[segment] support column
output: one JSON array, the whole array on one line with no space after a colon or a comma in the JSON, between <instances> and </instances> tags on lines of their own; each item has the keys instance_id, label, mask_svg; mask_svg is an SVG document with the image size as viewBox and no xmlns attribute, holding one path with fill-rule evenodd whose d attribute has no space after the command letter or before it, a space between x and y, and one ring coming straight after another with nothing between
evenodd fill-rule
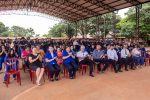
<instances>
[{"instance_id":1,"label":"support column","mask_svg":"<svg viewBox=\"0 0 150 100\"><path fill-rule=\"evenodd\" d=\"M75 38L76 38L78 34L77 29L77 22L75 22L76 26L76 33Z\"/></svg>"},{"instance_id":2,"label":"support column","mask_svg":"<svg viewBox=\"0 0 150 100\"><path fill-rule=\"evenodd\" d=\"M139 39L140 32L139 29L140 17L140 9L142 8L142 4L137 5L135 6L136 10L136 33Z\"/></svg>"}]
</instances>

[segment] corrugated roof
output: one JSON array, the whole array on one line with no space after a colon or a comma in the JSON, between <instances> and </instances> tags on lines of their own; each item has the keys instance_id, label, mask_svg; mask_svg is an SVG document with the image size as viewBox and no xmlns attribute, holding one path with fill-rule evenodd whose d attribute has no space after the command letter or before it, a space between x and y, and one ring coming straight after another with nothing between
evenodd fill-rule
<instances>
[{"instance_id":1,"label":"corrugated roof","mask_svg":"<svg viewBox=\"0 0 150 100\"><path fill-rule=\"evenodd\" d=\"M60 18L65 20L72 21L76 21L88 18L99 15L114 11L125 8L148 2L150 1L150 0L0 0L0 11L7 10L11 10L26 9L30 9L30 10L38 12L43 13Z\"/></svg>"}]
</instances>

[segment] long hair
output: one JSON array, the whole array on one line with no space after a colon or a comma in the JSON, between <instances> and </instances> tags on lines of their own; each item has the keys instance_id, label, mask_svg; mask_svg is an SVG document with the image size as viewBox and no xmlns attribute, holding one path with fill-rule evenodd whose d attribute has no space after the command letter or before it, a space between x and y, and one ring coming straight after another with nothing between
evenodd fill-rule
<instances>
[{"instance_id":1,"label":"long hair","mask_svg":"<svg viewBox=\"0 0 150 100\"><path fill-rule=\"evenodd\" d=\"M15 57L16 55L16 53L14 49L10 49L8 52L8 57ZM13 52L12 54L10 53Z\"/></svg>"}]
</instances>

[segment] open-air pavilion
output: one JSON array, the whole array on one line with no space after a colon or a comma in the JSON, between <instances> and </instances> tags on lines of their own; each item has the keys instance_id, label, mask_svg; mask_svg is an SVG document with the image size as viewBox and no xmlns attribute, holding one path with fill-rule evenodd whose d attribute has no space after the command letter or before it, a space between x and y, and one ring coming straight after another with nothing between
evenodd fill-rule
<instances>
[{"instance_id":1,"label":"open-air pavilion","mask_svg":"<svg viewBox=\"0 0 150 100\"><path fill-rule=\"evenodd\" d=\"M64 79L59 82L49 83L47 80L43 86L39 87L35 86L31 83L28 75L22 72L22 84L20 87L14 81L7 89L2 82L3 78L3 74L0 74L0 100L30 100L34 99L39 100L71 100L69 99L76 100L142 100L149 100L150 90L150 86L149 88L150 81L149 77L150 73L149 66L148 67L131 72L126 72L122 74L116 74L108 73L101 75L97 75L94 79L84 76L77 78L77 80L71 80ZM136 6L136 16L135 14L136 22L136 33L139 34L139 9L143 6L141 5L150 1L150 0L0 0L0 11L17 10L22 10L33 11L42 13L59 18L66 21L72 22L76 22L87 19L93 17L102 15L110 12L114 12L127 7ZM77 77L79 76L81 75L77 75Z\"/></svg>"}]
</instances>

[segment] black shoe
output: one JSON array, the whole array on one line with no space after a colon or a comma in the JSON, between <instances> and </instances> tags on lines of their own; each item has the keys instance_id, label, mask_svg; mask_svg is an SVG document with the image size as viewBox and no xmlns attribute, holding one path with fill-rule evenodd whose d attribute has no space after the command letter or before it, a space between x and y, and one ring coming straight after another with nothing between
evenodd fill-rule
<instances>
[{"instance_id":1,"label":"black shoe","mask_svg":"<svg viewBox=\"0 0 150 100\"><path fill-rule=\"evenodd\" d=\"M125 69L125 71L128 71L128 69Z\"/></svg>"},{"instance_id":2,"label":"black shoe","mask_svg":"<svg viewBox=\"0 0 150 100\"><path fill-rule=\"evenodd\" d=\"M55 80L52 78L49 80L53 82Z\"/></svg>"},{"instance_id":3,"label":"black shoe","mask_svg":"<svg viewBox=\"0 0 150 100\"><path fill-rule=\"evenodd\" d=\"M71 77L74 79L75 79L75 76Z\"/></svg>"},{"instance_id":4,"label":"black shoe","mask_svg":"<svg viewBox=\"0 0 150 100\"><path fill-rule=\"evenodd\" d=\"M133 70L135 70L135 68L130 68Z\"/></svg>"},{"instance_id":5,"label":"black shoe","mask_svg":"<svg viewBox=\"0 0 150 100\"><path fill-rule=\"evenodd\" d=\"M101 73L104 73L106 71L101 71Z\"/></svg>"},{"instance_id":6,"label":"black shoe","mask_svg":"<svg viewBox=\"0 0 150 100\"><path fill-rule=\"evenodd\" d=\"M120 72L124 72L121 70L117 71Z\"/></svg>"},{"instance_id":7,"label":"black shoe","mask_svg":"<svg viewBox=\"0 0 150 100\"><path fill-rule=\"evenodd\" d=\"M6 82L8 81L3 81L4 84L8 83Z\"/></svg>"},{"instance_id":8,"label":"black shoe","mask_svg":"<svg viewBox=\"0 0 150 100\"><path fill-rule=\"evenodd\" d=\"M92 77L94 77L94 75L92 74L89 75Z\"/></svg>"},{"instance_id":9,"label":"black shoe","mask_svg":"<svg viewBox=\"0 0 150 100\"><path fill-rule=\"evenodd\" d=\"M55 79L57 82L59 80L57 76Z\"/></svg>"},{"instance_id":10,"label":"black shoe","mask_svg":"<svg viewBox=\"0 0 150 100\"><path fill-rule=\"evenodd\" d=\"M73 77L68 77L71 79L73 79Z\"/></svg>"},{"instance_id":11,"label":"black shoe","mask_svg":"<svg viewBox=\"0 0 150 100\"><path fill-rule=\"evenodd\" d=\"M115 73L118 73L118 71L115 71Z\"/></svg>"}]
</instances>

